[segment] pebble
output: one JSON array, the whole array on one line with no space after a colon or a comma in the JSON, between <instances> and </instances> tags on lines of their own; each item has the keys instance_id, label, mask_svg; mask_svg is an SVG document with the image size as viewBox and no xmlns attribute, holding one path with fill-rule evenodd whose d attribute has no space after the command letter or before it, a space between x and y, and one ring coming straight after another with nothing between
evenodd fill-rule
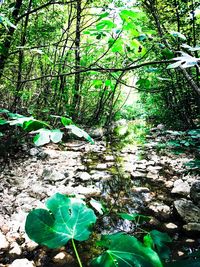
<instances>
[{"instance_id":1,"label":"pebble","mask_svg":"<svg viewBox=\"0 0 200 267\"><path fill-rule=\"evenodd\" d=\"M18 260L15 260L12 262L13 263L8 266L10 267L35 267L34 263L33 262L28 260L29 259L16 259Z\"/></svg>"},{"instance_id":2,"label":"pebble","mask_svg":"<svg viewBox=\"0 0 200 267\"><path fill-rule=\"evenodd\" d=\"M22 254L22 250L21 247L16 243L18 242L13 242L12 244L11 242L10 248L11 246L11 250L9 252L10 255L13 256L18 256Z\"/></svg>"},{"instance_id":3,"label":"pebble","mask_svg":"<svg viewBox=\"0 0 200 267\"><path fill-rule=\"evenodd\" d=\"M6 238L2 233L1 231L0 234L0 250L4 250L8 249L9 245L9 243Z\"/></svg>"}]
</instances>

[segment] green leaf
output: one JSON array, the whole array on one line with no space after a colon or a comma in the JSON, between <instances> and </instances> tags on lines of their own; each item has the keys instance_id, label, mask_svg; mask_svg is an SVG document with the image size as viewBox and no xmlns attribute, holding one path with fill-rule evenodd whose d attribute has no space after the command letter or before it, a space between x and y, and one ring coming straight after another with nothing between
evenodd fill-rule
<instances>
[{"instance_id":1,"label":"green leaf","mask_svg":"<svg viewBox=\"0 0 200 267\"><path fill-rule=\"evenodd\" d=\"M65 128L70 129L74 135L75 135L81 138L82 137L84 138L92 144L94 144L94 141L85 131L74 125L67 125L69 126L65 126Z\"/></svg>"},{"instance_id":2,"label":"green leaf","mask_svg":"<svg viewBox=\"0 0 200 267\"><path fill-rule=\"evenodd\" d=\"M144 245L134 237L121 233L116 233L118 234L108 235L103 237L101 241L101 246L108 248L104 253L92 261L91 264L92 267L136 267L162 267L162 264L156 252L149 248Z\"/></svg>"},{"instance_id":3,"label":"green leaf","mask_svg":"<svg viewBox=\"0 0 200 267\"><path fill-rule=\"evenodd\" d=\"M147 247L153 248L153 246L154 244L150 234L148 234L144 236L143 241L144 245Z\"/></svg>"},{"instance_id":4,"label":"green leaf","mask_svg":"<svg viewBox=\"0 0 200 267\"><path fill-rule=\"evenodd\" d=\"M33 119L34 120L25 121L23 124L23 129L29 132L31 131L35 131L42 128L46 127L48 128L51 126L45 122Z\"/></svg>"},{"instance_id":5,"label":"green leaf","mask_svg":"<svg viewBox=\"0 0 200 267\"><path fill-rule=\"evenodd\" d=\"M169 257L170 251L168 247L167 247L165 243L173 242L167 233L163 233L159 231L155 230L153 230L149 233L156 248L160 257L164 259L170 258Z\"/></svg>"},{"instance_id":6,"label":"green leaf","mask_svg":"<svg viewBox=\"0 0 200 267\"><path fill-rule=\"evenodd\" d=\"M177 37L183 40L187 40L186 39L185 35L181 34L180 32L172 31L169 33L175 37Z\"/></svg>"},{"instance_id":7,"label":"green leaf","mask_svg":"<svg viewBox=\"0 0 200 267\"><path fill-rule=\"evenodd\" d=\"M64 126L69 125L73 123L71 119L70 118L62 117L61 118L61 122Z\"/></svg>"},{"instance_id":8,"label":"green leaf","mask_svg":"<svg viewBox=\"0 0 200 267\"><path fill-rule=\"evenodd\" d=\"M135 221L139 224L150 220L151 218L152 217L142 215L140 214L135 213L131 214L125 213L118 213L122 219L126 219L131 221Z\"/></svg>"},{"instance_id":9,"label":"green leaf","mask_svg":"<svg viewBox=\"0 0 200 267\"><path fill-rule=\"evenodd\" d=\"M55 130L51 130L50 133L50 138L53 143L57 143L61 141L63 136L63 132L62 132L58 129L53 129Z\"/></svg>"},{"instance_id":10,"label":"green leaf","mask_svg":"<svg viewBox=\"0 0 200 267\"><path fill-rule=\"evenodd\" d=\"M48 246L50 248L58 248L66 244L70 239L74 239L79 241L83 241L88 239L91 232L90 227L92 224L96 222L96 217L92 209L87 208L84 201L76 198L70 198L64 195L58 193L53 196L47 201L46 205L49 210L41 209L36 209L30 212L27 217L25 227L26 232L30 239L34 241L39 244Z\"/></svg>"},{"instance_id":11,"label":"green leaf","mask_svg":"<svg viewBox=\"0 0 200 267\"><path fill-rule=\"evenodd\" d=\"M111 20L102 20L102 21L96 24L96 28L98 31L103 29L106 30L110 30L116 27L116 23L115 25Z\"/></svg>"},{"instance_id":12,"label":"green leaf","mask_svg":"<svg viewBox=\"0 0 200 267\"><path fill-rule=\"evenodd\" d=\"M0 119L0 125L3 125L8 124L8 121L3 119Z\"/></svg>"},{"instance_id":13,"label":"green leaf","mask_svg":"<svg viewBox=\"0 0 200 267\"><path fill-rule=\"evenodd\" d=\"M36 146L41 146L50 142L50 131L46 129L41 129L37 131L39 133L34 137L33 141Z\"/></svg>"},{"instance_id":14,"label":"green leaf","mask_svg":"<svg viewBox=\"0 0 200 267\"><path fill-rule=\"evenodd\" d=\"M102 215L104 213L105 209L101 203L102 202L96 201L96 200L92 198L90 201L91 206L98 211L98 213Z\"/></svg>"}]
</instances>

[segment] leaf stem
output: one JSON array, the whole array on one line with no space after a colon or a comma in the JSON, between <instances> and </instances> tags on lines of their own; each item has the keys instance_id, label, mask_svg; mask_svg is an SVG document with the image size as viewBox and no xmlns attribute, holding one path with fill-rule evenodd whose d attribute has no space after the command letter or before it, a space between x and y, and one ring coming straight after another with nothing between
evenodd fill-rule
<instances>
[{"instance_id":1,"label":"leaf stem","mask_svg":"<svg viewBox=\"0 0 200 267\"><path fill-rule=\"evenodd\" d=\"M76 247L74 240L75 239L72 239L72 243L73 247L75 253L80 267L84 267L83 266L82 264L77 250Z\"/></svg>"}]
</instances>

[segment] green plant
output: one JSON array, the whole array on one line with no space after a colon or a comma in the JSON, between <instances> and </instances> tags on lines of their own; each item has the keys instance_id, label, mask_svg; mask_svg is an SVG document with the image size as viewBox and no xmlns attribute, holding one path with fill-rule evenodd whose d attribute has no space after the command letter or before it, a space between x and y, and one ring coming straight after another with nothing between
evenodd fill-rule
<instances>
[{"instance_id":1,"label":"green plant","mask_svg":"<svg viewBox=\"0 0 200 267\"><path fill-rule=\"evenodd\" d=\"M28 214L25 225L25 229L28 236L33 240L39 244L44 245L50 248L58 248L66 244L70 239L75 253L80 267L83 266L76 248L75 241L86 241L91 233L91 225L96 222L96 217L92 209L88 208L83 200L78 198L70 197L58 193L47 200L46 205L48 210L44 209L35 209ZM161 267L162 264L156 252L150 247L153 245L148 242L142 243L135 237L120 233L116 234L103 236L98 245L108 248L105 252L91 262L91 266L116 266L116 263L119 267L132 266L137 266L156 267ZM99 212L102 213L102 205L93 199L91 205ZM130 215L129 218L138 217L136 216ZM122 217L127 216L121 214Z\"/></svg>"},{"instance_id":2,"label":"green plant","mask_svg":"<svg viewBox=\"0 0 200 267\"><path fill-rule=\"evenodd\" d=\"M80 267L82 266L82 264L75 245L75 240L79 241L83 241L88 239L91 232L90 228L92 224L96 222L96 217L92 209L88 208L83 200L76 198L71 198L61 194L57 193L46 202L48 210L42 209L36 209L30 212L26 220L25 228L26 232L30 238L39 244L45 245L50 248L58 248L66 244L70 239L71 241Z\"/></svg>"},{"instance_id":3,"label":"green plant","mask_svg":"<svg viewBox=\"0 0 200 267\"><path fill-rule=\"evenodd\" d=\"M54 143L59 143L62 139L64 134L64 130L71 130L71 132L75 135L79 137L83 137L84 138L91 143L94 144L93 140L86 132L75 125L73 125L73 123L71 119L61 116L55 116L60 119L62 126L62 127L58 129L54 129L50 124L44 121L38 120L33 117L34 116L29 117L21 115L22 114L12 113L5 109L0 109L0 114L4 115L7 119L3 118L0 118L0 126L8 124L10 126L14 126L19 127L24 130L25 135L26 134L31 134L35 135L33 139L34 144L37 146L41 146L50 142L51 141Z\"/></svg>"}]
</instances>

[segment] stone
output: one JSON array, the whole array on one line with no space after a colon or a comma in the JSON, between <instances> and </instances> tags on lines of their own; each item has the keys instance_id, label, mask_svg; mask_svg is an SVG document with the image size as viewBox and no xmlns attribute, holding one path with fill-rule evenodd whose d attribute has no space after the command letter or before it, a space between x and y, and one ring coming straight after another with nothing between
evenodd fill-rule
<instances>
[{"instance_id":1,"label":"stone","mask_svg":"<svg viewBox=\"0 0 200 267\"><path fill-rule=\"evenodd\" d=\"M178 228L178 226L176 224L172 223L167 223L166 222L165 227L170 230L174 230Z\"/></svg>"},{"instance_id":2,"label":"stone","mask_svg":"<svg viewBox=\"0 0 200 267\"><path fill-rule=\"evenodd\" d=\"M18 256L22 254L22 250L18 244L16 243L18 242L14 242L10 245L11 249L9 252L10 255L13 256Z\"/></svg>"},{"instance_id":3,"label":"stone","mask_svg":"<svg viewBox=\"0 0 200 267\"><path fill-rule=\"evenodd\" d=\"M81 173L77 173L77 177L81 179L82 181L86 181L91 180L91 175L89 173L85 172L79 172Z\"/></svg>"},{"instance_id":4,"label":"stone","mask_svg":"<svg viewBox=\"0 0 200 267\"><path fill-rule=\"evenodd\" d=\"M156 216L161 217L164 219L168 219L170 216L170 207L162 203L154 202L150 204L149 209L154 212Z\"/></svg>"},{"instance_id":5,"label":"stone","mask_svg":"<svg viewBox=\"0 0 200 267\"><path fill-rule=\"evenodd\" d=\"M39 149L38 149L34 147L30 149L29 154L34 157L35 156L36 156L40 153Z\"/></svg>"},{"instance_id":6,"label":"stone","mask_svg":"<svg viewBox=\"0 0 200 267\"><path fill-rule=\"evenodd\" d=\"M9 243L6 238L5 235L2 234L2 232L0 232L0 250L4 250L8 249L9 245Z\"/></svg>"},{"instance_id":7,"label":"stone","mask_svg":"<svg viewBox=\"0 0 200 267\"><path fill-rule=\"evenodd\" d=\"M193 231L196 232L200 232L200 223L189 223L185 225L184 224L183 229L189 232Z\"/></svg>"},{"instance_id":8,"label":"stone","mask_svg":"<svg viewBox=\"0 0 200 267\"><path fill-rule=\"evenodd\" d=\"M177 212L186 223L200 223L200 208L194 204L191 200L181 199L179 200L174 201L174 206Z\"/></svg>"},{"instance_id":9,"label":"stone","mask_svg":"<svg viewBox=\"0 0 200 267\"><path fill-rule=\"evenodd\" d=\"M159 176L158 173L156 173L148 172L146 177L149 179L156 180L158 180Z\"/></svg>"},{"instance_id":10,"label":"stone","mask_svg":"<svg viewBox=\"0 0 200 267\"><path fill-rule=\"evenodd\" d=\"M196 205L200 207L200 180L198 180L194 182L191 186L190 192L190 196L192 200Z\"/></svg>"},{"instance_id":11,"label":"stone","mask_svg":"<svg viewBox=\"0 0 200 267\"><path fill-rule=\"evenodd\" d=\"M114 161L114 159L115 161L114 156L110 155L107 155L104 157L105 161L109 161L107 162L111 161Z\"/></svg>"},{"instance_id":12,"label":"stone","mask_svg":"<svg viewBox=\"0 0 200 267\"><path fill-rule=\"evenodd\" d=\"M59 264L65 264L67 262L68 254L67 253L62 251L63 252L59 252L56 256L53 257L53 262Z\"/></svg>"},{"instance_id":13,"label":"stone","mask_svg":"<svg viewBox=\"0 0 200 267\"><path fill-rule=\"evenodd\" d=\"M190 187L188 183L183 181L180 179L175 181L173 186L174 186L171 192L173 194L177 194L185 196L188 196L190 192Z\"/></svg>"},{"instance_id":14,"label":"stone","mask_svg":"<svg viewBox=\"0 0 200 267\"><path fill-rule=\"evenodd\" d=\"M131 174L132 177L135 178L143 178L147 176L143 173L145 172L133 171Z\"/></svg>"},{"instance_id":15,"label":"stone","mask_svg":"<svg viewBox=\"0 0 200 267\"><path fill-rule=\"evenodd\" d=\"M99 163L98 165L97 163L96 169L99 170L106 170L107 168L107 164L105 163Z\"/></svg>"},{"instance_id":16,"label":"stone","mask_svg":"<svg viewBox=\"0 0 200 267\"><path fill-rule=\"evenodd\" d=\"M147 171L152 172L150 173L155 173L155 174L159 173L159 171L163 168L160 166L151 166L151 165L147 167Z\"/></svg>"},{"instance_id":17,"label":"stone","mask_svg":"<svg viewBox=\"0 0 200 267\"><path fill-rule=\"evenodd\" d=\"M50 168L46 168L45 170L44 168L42 175L45 181L51 181L55 182L64 180L66 178L64 174L55 170L56 169Z\"/></svg>"},{"instance_id":18,"label":"stone","mask_svg":"<svg viewBox=\"0 0 200 267\"><path fill-rule=\"evenodd\" d=\"M16 259L18 260L15 260L12 262L13 263L8 266L10 267L35 267L34 263L33 262L28 260L29 259Z\"/></svg>"}]
</instances>

